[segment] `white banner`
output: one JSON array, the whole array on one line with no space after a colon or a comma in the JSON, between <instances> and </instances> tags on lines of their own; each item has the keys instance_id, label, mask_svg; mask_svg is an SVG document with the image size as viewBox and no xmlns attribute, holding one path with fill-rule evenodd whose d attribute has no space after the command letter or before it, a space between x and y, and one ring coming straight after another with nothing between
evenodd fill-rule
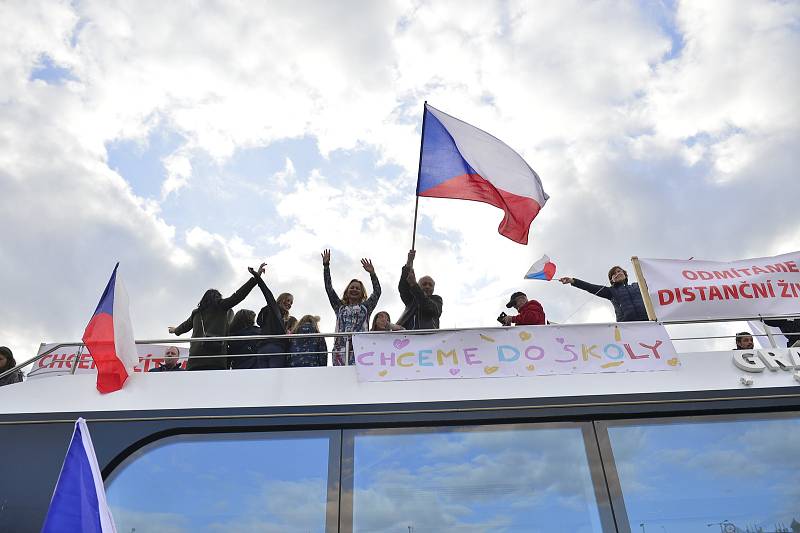
<instances>
[{"instance_id":1,"label":"white banner","mask_svg":"<svg viewBox=\"0 0 800 533\"><path fill-rule=\"evenodd\" d=\"M353 340L358 378L362 381L378 381L551 375L558 374L673 370L681 364L664 326L654 323L619 323L615 324L524 326L411 335L402 332L355 334Z\"/></svg>"},{"instance_id":2,"label":"white banner","mask_svg":"<svg viewBox=\"0 0 800 533\"><path fill-rule=\"evenodd\" d=\"M95 364L85 347L66 347L45 356L34 363L32 368L27 375L28 379L33 378L72 374L72 366L77 362L76 374L92 373L96 374ZM137 348L140 363L134 367L134 372L146 372L164 363L163 355L168 345L150 344L143 345L139 344ZM179 347L180 354L179 362L183 367L188 356L188 349ZM55 346L55 343L41 345L38 354L43 353Z\"/></svg>"},{"instance_id":3,"label":"white banner","mask_svg":"<svg viewBox=\"0 0 800 533\"><path fill-rule=\"evenodd\" d=\"M684 320L734 318L800 314L800 252L792 252L784 255L727 262L686 260L639 259L657 320Z\"/></svg>"}]
</instances>

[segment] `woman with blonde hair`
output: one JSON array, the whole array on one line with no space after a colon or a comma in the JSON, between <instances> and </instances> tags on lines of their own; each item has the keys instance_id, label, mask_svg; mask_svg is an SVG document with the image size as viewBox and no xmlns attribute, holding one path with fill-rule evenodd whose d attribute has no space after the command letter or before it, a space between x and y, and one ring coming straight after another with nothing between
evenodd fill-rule
<instances>
[{"instance_id":1,"label":"woman with blonde hair","mask_svg":"<svg viewBox=\"0 0 800 533\"><path fill-rule=\"evenodd\" d=\"M290 315L290 310L293 304L293 294L285 292L280 294L279 294L276 300L281 316L283 319L286 331L288 333L290 332L293 326L297 322L296 318Z\"/></svg>"},{"instance_id":2,"label":"woman with blonde hair","mask_svg":"<svg viewBox=\"0 0 800 533\"><path fill-rule=\"evenodd\" d=\"M327 366L327 343L323 337L304 337L302 338L292 338L291 343L289 361L289 367L296 367ZM318 324L321 317L313 315L303 315L291 331L292 335L303 334L310 334L319 333L319 329Z\"/></svg>"},{"instance_id":3,"label":"woman with blonde hair","mask_svg":"<svg viewBox=\"0 0 800 533\"><path fill-rule=\"evenodd\" d=\"M357 279L351 280L341 297L337 295L332 286L330 271L330 249L325 249L322 254L324 284L331 305L336 315L336 332L361 332L368 331L370 315L376 306L381 294L381 288L373 266L371 260L366 258L361 259L362 268L369 273L373 289L372 294L368 297L363 283ZM333 366L354 365L354 358L349 337L336 337L334 341L333 354Z\"/></svg>"}]
</instances>

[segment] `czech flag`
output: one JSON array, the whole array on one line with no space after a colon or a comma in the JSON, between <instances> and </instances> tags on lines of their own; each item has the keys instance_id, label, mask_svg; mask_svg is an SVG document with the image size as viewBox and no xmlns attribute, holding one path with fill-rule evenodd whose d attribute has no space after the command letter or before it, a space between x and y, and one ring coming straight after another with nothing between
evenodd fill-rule
<instances>
[{"instance_id":1,"label":"czech flag","mask_svg":"<svg viewBox=\"0 0 800 533\"><path fill-rule=\"evenodd\" d=\"M97 389L102 393L114 392L121 389L133 368L138 362L138 354L136 349L130 317L128 295L117 273L119 263L117 263L93 316L86 328L82 339L97 367Z\"/></svg>"},{"instance_id":2,"label":"czech flag","mask_svg":"<svg viewBox=\"0 0 800 533\"><path fill-rule=\"evenodd\" d=\"M103 482L88 428L83 417L76 421L71 441L50 503L41 533L81 532L104 533L116 533L113 517L107 503Z\"/></svg>"},{"instance_id":3,"label":"czech flag","mask_svg":"<svg viewBox=\"0 0 800 533\"><path fill-rule=\"evenodd\" d=\"M503 210L505 215L498 229L500 234L520 244L527 244L530 225L549 197L544 191L539 176L514 150L493 136L473 126L437 110L425 103L419 177L416 196L460 199L484 202Z\"/></svg>"},{"instance_id":4,"label":"czech flag","mask_svg":"<svg viewBox=\"0 0 800 533\"><path fill-rule=\"evenodd\" d=\"M544 255L532 265L527 273L524 277L524 279L532 279L549 281L553 279L556 271L556 265L550 261L549 256Z\"/></svg>"}]
</instances>

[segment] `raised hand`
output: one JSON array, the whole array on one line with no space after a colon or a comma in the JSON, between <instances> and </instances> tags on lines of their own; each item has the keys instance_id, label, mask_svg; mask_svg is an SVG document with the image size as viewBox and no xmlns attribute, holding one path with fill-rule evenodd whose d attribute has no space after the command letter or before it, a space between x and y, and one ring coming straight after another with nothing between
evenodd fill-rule
<instances>
[{"instance_id":1,"label":"raised hand","mask_svg":"<svg viewBox=\"0 0 800 533\"><path fill-rule=\"evenodd\" d=\"M248 271L252 276L256 277L260 277L264 274L265 270L266 263L261 263L257 271L251 267L248 267Z\"/></svg>"},{"instance_id":2,"label":"raised hand","mask_svg":"<svg viewBox=\"0 0 800 533\"><path fill-rule=\"evenodd\" d=\"M362 266L368 273L373 274L375 271L374 267L370 259L366 258L362 258L361 261Z\"/></svg>"},{"instance_id":3,"label":"raised hand","mask_svg":"<svg viewBox=\"0 0 800 533\"><path fill-rule=\"evenodd\" d=\"M176 328L171 326L169 328L168 326L168 331L170 334L174 334Z\"/></svg>"},{"instance_id":4,"label":"raised hand","mask_svg":"<svg viewBox=\"0 0 800 533\"><path fill-rule=\"evenodd\" d=\"M409 268L408 274L406 280L407 281L409 285L413 286L417 284L417 282L414 269L413 268Z\"/></svg>"},{"instance_id":5,"label":"raised hand","mask_svg":"<svg viewBox=\"0 0 800 533\"><path fill-rule=\"evenodd\" d=\"M330 258L331 254L329 249L325 249L322 253L321 255L323 264L323 266L328 266L330 262Z\"/></svg>"},{"instance_id":6,"label":"raised hand","mask_svg":"<svg viewBox=\"0 0 800 533\"><path fill-rule=\"evenodd\" d=\"M410 250L408 253L406 266L410 267L409 268L413 267L413 264L415 257L416 250Z\"/></svg>"},{"instance_id":7,"label":"raised hand","mask_svg":"<svg viewBox=\"0 0 800 533\"><path fill-rule=\"evenodd\" d=\"M573 278L569 277L562 277L558 279L563 284L572 284L574 280Z\"/></svg>"}]
</instances>

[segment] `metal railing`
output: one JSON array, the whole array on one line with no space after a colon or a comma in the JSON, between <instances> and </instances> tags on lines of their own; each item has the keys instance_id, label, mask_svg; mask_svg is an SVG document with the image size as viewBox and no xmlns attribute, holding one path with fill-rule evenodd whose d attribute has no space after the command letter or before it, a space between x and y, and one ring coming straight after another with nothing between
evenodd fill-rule
<instances>
[{"instance_id":1,"label":"metal railing","mask_svg":"<svg viewBox=\"0 0 800 533\"><path fill-rule=\"evenodd\" d=\"M166 344L171 345L210 342L230 342L265 341L272 340L288 342L294 339L347 337L348 341L346 346L351 346L351 339L353 334L383 335L387 334L424 335L433 333L454 332L494 329L502 329L506 326L487 327L433 329L429 330L405 330L390 332L344 332L277 335L229 336L188 338L174 337L163 339L152 339L134 340L135 344ZM297 352L197 355L178 356L178 360L216 359L222 357L230 359L256 357L272 357L302 355L334 354L332 349L325 352ZM760 316L719 319L657 321L663 325L682 325L727 322L760 321L765 327L765 320L794 318L800 320L800 315ZM0 373L0 379L32 364L62 348L69 347L84 347L84 343L80 341L59 343L43 352ZM671 337L672 341L706 340L715 339L736 338L736 334L726 335L691 337ZM773 335L766 327L765 334L750 334L754 337L767 337L772 348L779 348ZM71 367L71 374L75 372L80 361L77 357ZM588 325L590 324L562 324L552 323L552 325L573 326ZM163 359L163 357L154 357L151 359Z\"/></svg>"}]
</instances>

